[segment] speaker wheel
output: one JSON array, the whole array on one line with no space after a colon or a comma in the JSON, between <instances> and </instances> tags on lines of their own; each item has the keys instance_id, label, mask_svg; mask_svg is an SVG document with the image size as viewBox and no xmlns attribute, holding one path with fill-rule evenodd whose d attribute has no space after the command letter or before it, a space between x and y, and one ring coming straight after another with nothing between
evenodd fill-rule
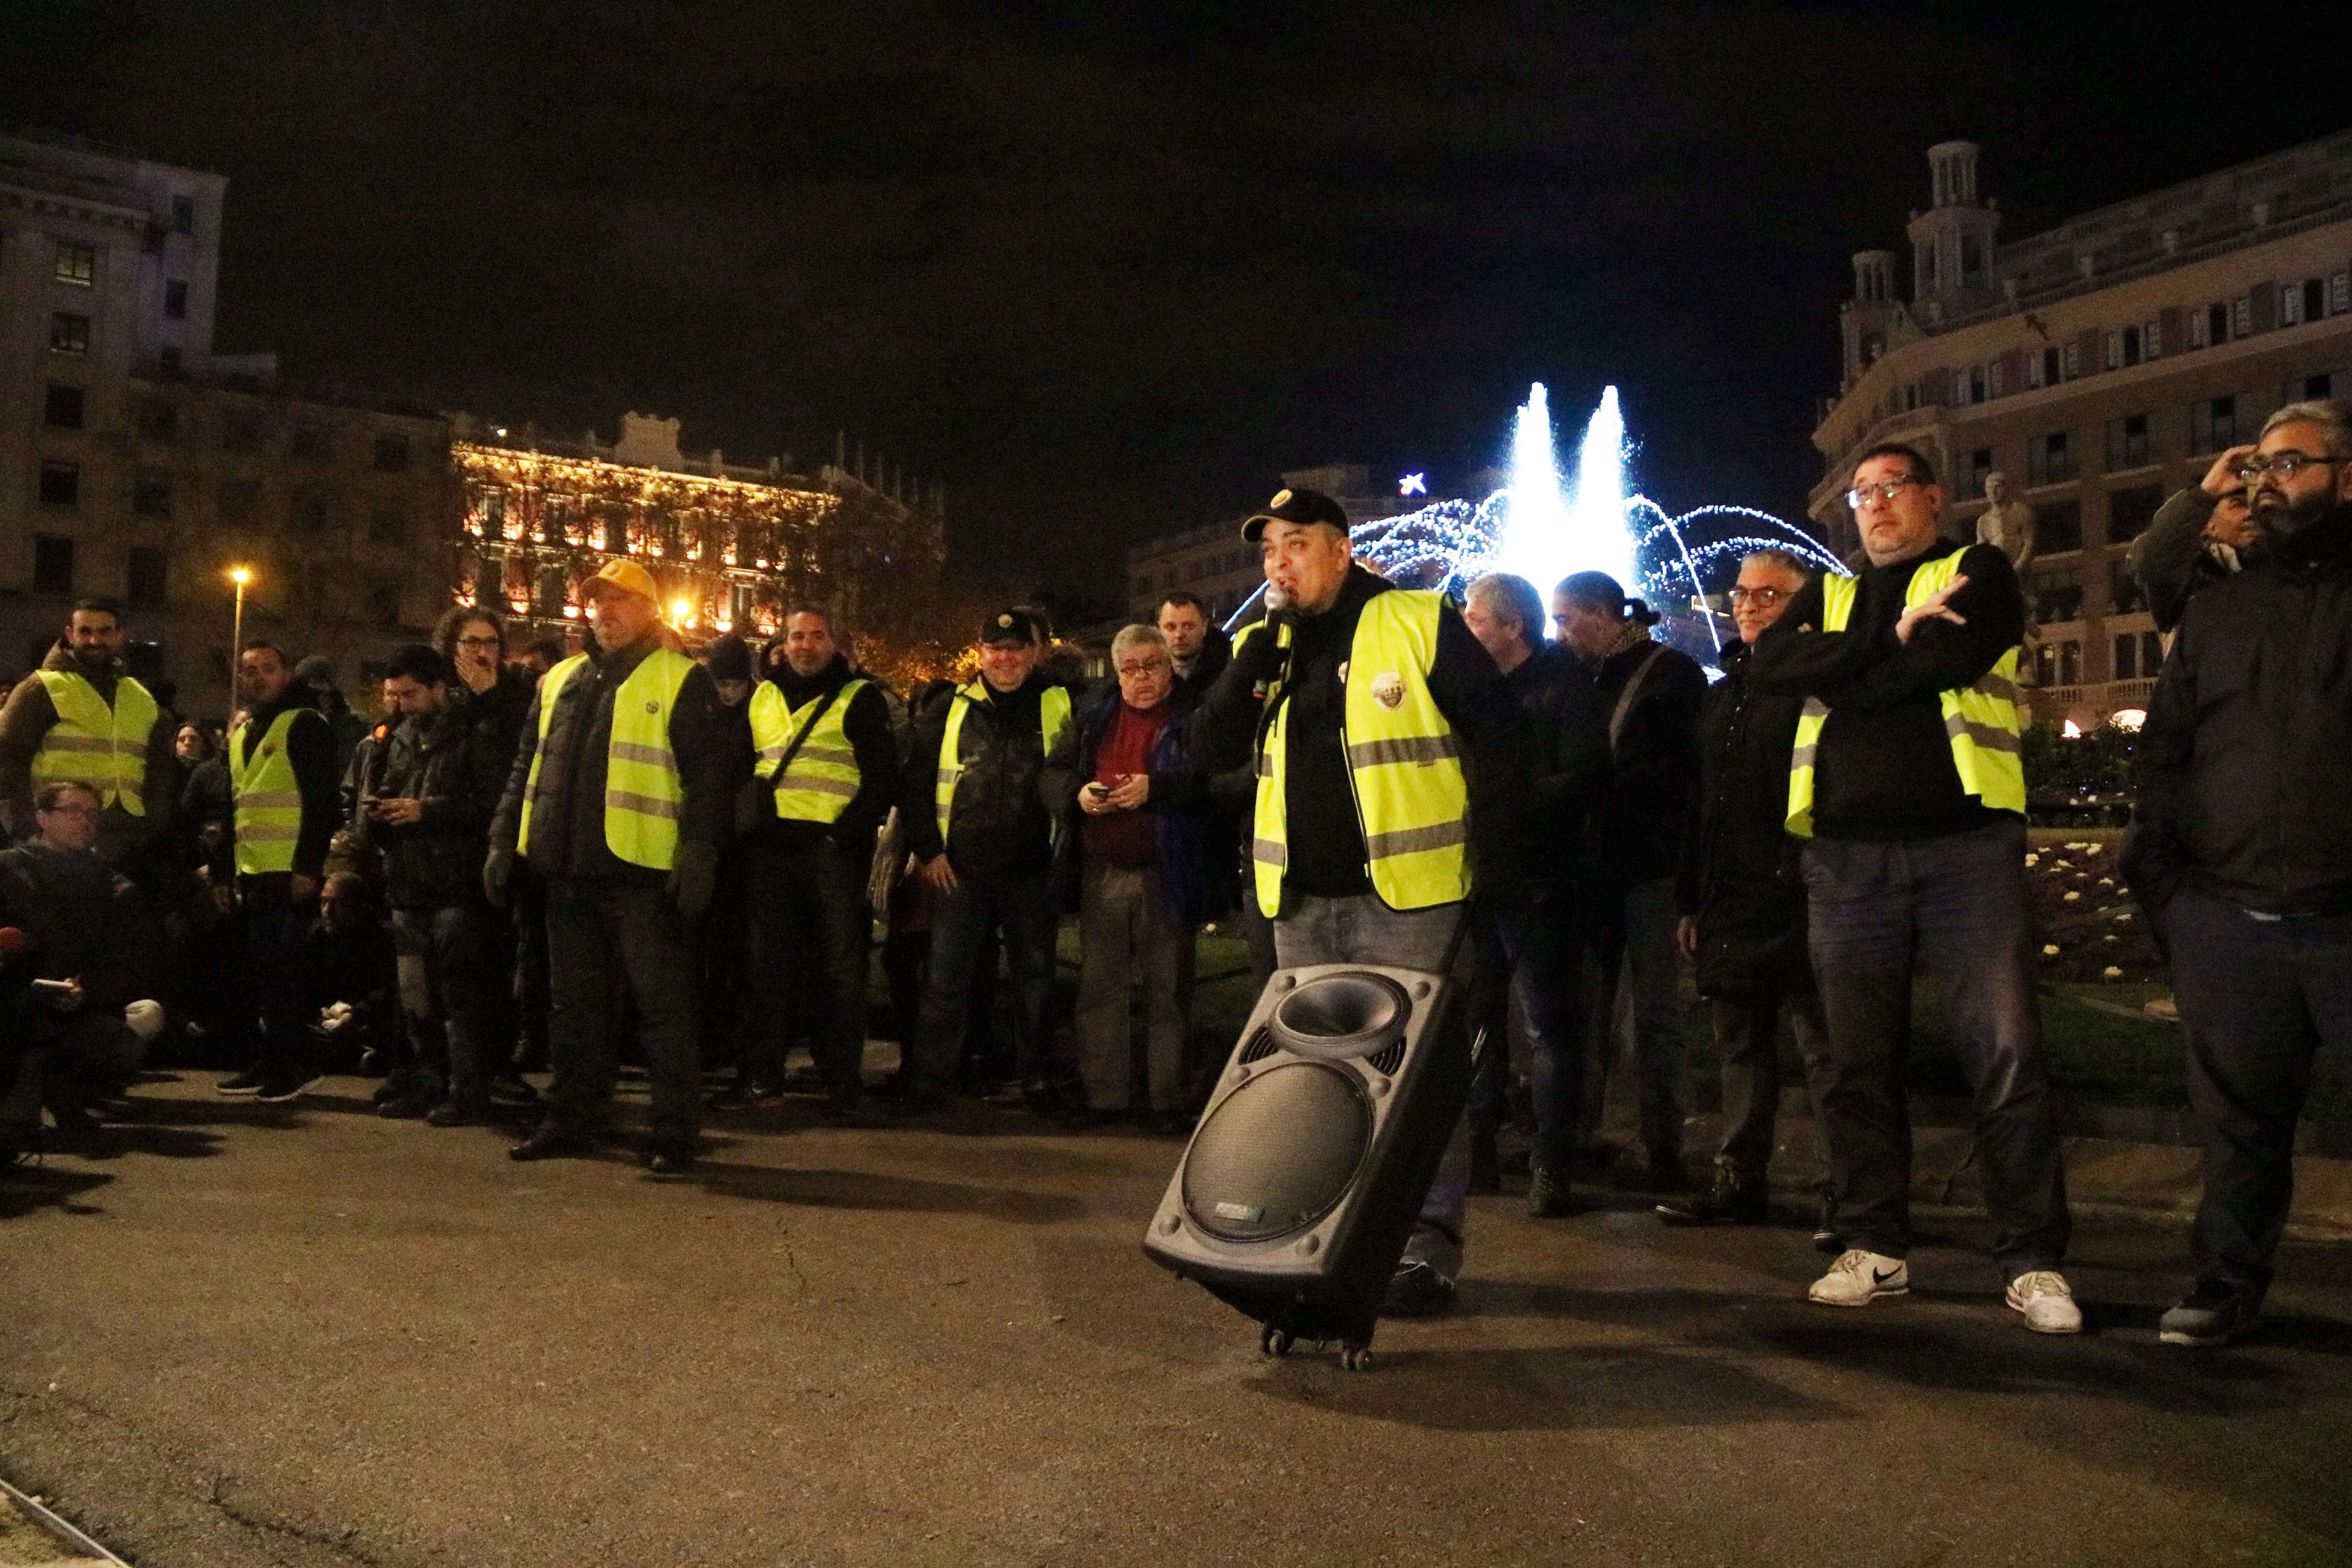
<instances>
[{"instance_id":1,"label":"speaker wheel","mask_svg":"<svg viewBox=\"0 0 2352 1568\"><path fill-rule=\"evenodd\" d=\"M1352 1373L1369 1372L1373 1364L1373 1354L1369 1345L1348 1345L1342 1350L1341 1362L1344 1370Z\"/></svg>"},{"instance_id":2,"label":"speaker wheel","mask_svg":"<svg viewBox=\"0 0 2352 1568\"><path fill-rule=\"evenodd\" d=\"M1268 1357L1279 1359L1288 1354L1295 1342L1293 1334L1287 1330L1269 1325L1264 1330L1261 1340L1261 1352Z\"/></svg>"}]
</instances>

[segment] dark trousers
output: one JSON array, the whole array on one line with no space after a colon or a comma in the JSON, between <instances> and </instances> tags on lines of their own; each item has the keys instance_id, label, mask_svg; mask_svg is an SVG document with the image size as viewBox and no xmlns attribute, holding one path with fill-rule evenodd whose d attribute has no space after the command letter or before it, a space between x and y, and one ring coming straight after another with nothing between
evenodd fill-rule
<instances>
[{"instance_id":1,"label":"dark trousers","mask_svg":"<svg viewBox=\"0 0 2352 1568\"><path fill-rule=\"evenodd\" d=\"M316 900L292 900L289 873L268 873L237 877L239 954L247 1017L258 1014L256 1062L268 1071L309 1073L324 1056L311 1027L315 1020L300 962L303 945L317 917Z\"/></svg>"},{"instance_id":2,"label":"dark trousers","mask_svg":"<svg viewBox=\"0 0 2352 1568\"><path fill-rule=\"evenodd\" d=\"M1615 1018L1621 988L1628 982L1641 1134L1645 1152L1654 1163L1679 1160L1683 1154L1681 1079L1683 1038L1680 958L1675 942L1676 910L1673 879L1643 881L1609 899L1590 899L1580 919L1584 947L1576 1026L1580 1035L1577 1105L1579 1142L1597 1149L1610 1075L1616 1062Z\"/></svg>"},{"instance_id":3,"label":"dark trousers","mask_svg":"<svg viewBox=\"0 0 2352 1568\"><path fill-rule=\"evenodd\" d=\"M485 907L467 905L428 909L395 909L392 916L401 1004L415 1066L429 1079L445 1084L450 1101L477 1114L488 1109L488 1080L504 1063L506 1042L499 1031L503 1016L501 961L507 948L499 934L502 918Z\"/></svg>"},{"instance_id":4,"label":"dark trousers","mask_svg":"<svg viewBox=\"0 0 2352 1568\"><path fill-rule=\"evenodd\" d=\"M1837 1227L1848 1245L1896 1258L1907 1256L1912 1145L1904 1079L1914 959L1923 957L1941 993L1945 1033L1971 1089L1987 1207L1997 1227L1992 1249L2007 1278L2061 1266L2071 1233L2053 1099L2040 1041L2021 824L2003 823L1934 838L1884 842L1815 839L1804 850L1810 943L1825 1019L1828 1047L1821 1106L1835 1185Z\"/></svg>"},{"instance_id":5,"label":"dark trousers","mask_svg":"<svg viewBox=\"0 0 2352 1568\"><path fill-rule=\"evenodd\" d=\"M551 1124L576 1136L593 1132L606 1117L617 1065L612 1010L622 986L635 1007L641 1047L653 1093L652 1133L658 1143L691 1143L698 1130L700 1063L697 1030L697 973L684 926L659 879L602 880L564 878L547 882L546 916L551 988L549 1042L554 1076L547 1115Z\"/></svg>"},{"instance_id":6,"label":"dark trousers","mask_svg":"<svg viewBox=\"0 0 2352 1568\"><path fill-rule=\"evenodd\" d=\"M1578 986L1576 933L1566 896L1548 889L1530 906L1511 908L1474 907L1472 934L1474 962L1466 1019L1475 1041L1483 1029L1467 1109L1472 1132L1493 1138L1507 1118L1511 1070L1510 1035L1515 1024L1528 1042L1538 1135L1534 1163L1564 1171L1575 1133L1579 1076L1574 1069L1574 1020Z\"/></svg>"},{"instance_id":7,"label":"dark trousers","mask_svg":"<svg viewBox=\"0 0 2352 1568\"><path fill-rule=\"evenodd\" d=\"M866 901L866 867L857 866L829 836L799 845L779 844L763 833L751 844L744 897L749 926L750 973L758 1013L751 1024L743 1067L749 1078L772 1086L782 1081L784 1059L796 1025L803 1025L814 1039L817 1067L836 1091L862 1087L871 919Z\"/></svg>"},{"instance_id":8,"label":"dark trousers","mask_svg":"<svg viewBox=\"0 0 2352 1568\"><path fill-rule=\"evenodd\" d=\"M971 998L981 960L999 928L1015 993L1016 1071L1024 1081L1064 1077L1052 1047L1051 991L1056 924L1048 875L1041 871L1028 876L985 881L961 880L954 889L935 892L932 908L932 944L915 1051L915 1081L924 1089L952 1089L971 1026Z\"/></svg>"},{"instance_id":9,"label":"dark trousers","mask_svg":"<svg viewBox=\"0 0 2352 1568\"><path fill-rule=\"evenodd\" d=\"M1765 1176L1774 1148L1781 1079L1777 1033L1783 1014L1789 1020L1815 1111L1813 1140L1814 1183L1826 1187L1829 1163L1820 1108L1828 1088L1826 1028L1820 998L1809 972L1790 976L1787 984L1753 986L1733 995L1710 998L1708 1007L1721 1059L1721 1093L1725 1134L1716 1163L1745 1178L1759 1181Z\"/></svg>"},{"instance_id":10,"label":"dark trousers","mask_svg":"<svg viewBox=\"0 0 2352 1568\"><path fill-rule=\"evenodd\" d=\"M510 937L513 977L511 997L516 1036L511 1060L517 1070L541 1071L549 1063L549 1020L551 1008L546 915L546 881L526 864L518 864L514 873L513 924Z\"/></svg>"},{"instance_id":11,"label":"dark trousers","mask_svg":"<svg viewBox=\"0 0 2352 1568\"><path fill-rule=\"evenodd\" d=\"M120 1008L101 1008L72 1014L54 1013L27 997L21 1005L21 1016L3 1025L21 1047L11 1057L0 1056L0 1128L19 1143L39 1126L44 1105L67 1112L84 1108L89 1101L117 1093L137 1070L145 1054L144 1044L125 1022Z\"/></svg>"},{"instance_id":12,"label":"dark trousers","mask_svg":"<svg viewBox=\"0 0 2352 1568\"><path fill-rule=\"evenodd\" d=\"M2190 1241L2198 1276L2234 1286L2265 1289L2292 1197L2294 1138L2318 1050L2325 1046L2341 1067L2352 1068L2352 914L2263 921L2222 900L2184 891L2165 906L2160 918L2168 930L2176 991L2189 1040L2190 1101L2203 1151L2203 1191Z\"/></svg>"}]
</instances>

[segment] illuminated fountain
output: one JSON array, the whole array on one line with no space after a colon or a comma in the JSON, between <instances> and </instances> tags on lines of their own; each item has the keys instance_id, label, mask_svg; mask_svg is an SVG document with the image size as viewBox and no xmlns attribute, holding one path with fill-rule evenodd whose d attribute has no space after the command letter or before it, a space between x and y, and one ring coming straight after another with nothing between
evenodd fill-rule
<instances>
[{"instance_id":1,"label":"illuminated fountain","mask_svg":"<svg viewBox=\"0 0 2352 1568\"><path fill-rule=\"evenodd\" d=\"M1472 579L1492 570L1523 575L1544 592L1576 571L1603 571L1675 621L1696 654L1720 647L1720 633L1715 616L1698 611L1692 599L1724 589L1741 555L1766 547L1788 551L1823 571L1844 574L1844 565L1805 531L1764 510L1730 505L1707 505L1676 516L1626 488L1629 441L1615 386L1607 386L1580 440L1573 491L1561 479L1546 387L1538 382L1516 415L1508 485L1477 502L1442 500L1414 511L1357 524L1350 532L1356 555L1391 579L1459 594ZM1228 623L1229 629L1251 616L1255 596Z\"/></svg>"}]
</instances>

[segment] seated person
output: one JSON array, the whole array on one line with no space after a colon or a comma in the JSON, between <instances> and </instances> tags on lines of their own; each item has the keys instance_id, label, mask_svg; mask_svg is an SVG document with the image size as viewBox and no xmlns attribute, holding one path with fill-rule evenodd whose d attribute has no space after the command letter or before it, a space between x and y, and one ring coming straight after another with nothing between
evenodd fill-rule
<instances>
[{"instance_id":1,"label":"seated person","mask_svg":"<svg viewBox=\"0 0 2352 1568\"><path fill-rule=\"evenodd\" d=\"M145 957L154 950L145 912L135 889L96 852L102 806L95 788L74 780L45 784L35 795L36 837L0 854L0 926L22 932L5 973L8 1029L19 1048L0 1104L0 1145L31 1147L45 1107L63 1132L85 1131L95 1125L91 1106L122 1092L164 1024L163 1008L145 995Z\"/></svg>"}]
</instances>

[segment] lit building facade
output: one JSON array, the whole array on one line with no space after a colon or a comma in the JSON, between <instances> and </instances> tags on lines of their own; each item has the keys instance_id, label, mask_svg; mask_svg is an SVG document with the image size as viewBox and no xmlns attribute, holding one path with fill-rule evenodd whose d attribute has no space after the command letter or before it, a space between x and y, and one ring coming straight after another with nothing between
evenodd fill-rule
<instances>
[{"instance_id":1,"label":"lit building facade","mask_svg":"<svg viewBox=\"0 0 2352 1568\"><path fill-rule=\"evenodd\" d=\"M1840 309L1843 366L1840 395L1825 402L1813 441L1828 463L1808 507L1819 533L1843 553L1859 545L1843 494L1857 454L1880 441L1906 441L1935 461L1949 503L1948 531L1972 540L1992 472L2036 512L2037 550L2023 576L2037 641L2032 697L2037 718L2089 728L2144 711L2162 651L2122 559L2168 493L2198 481L2221 449L2253 438L2266 415L2287 401L2352 395L2352 131L2079 216L2041 235L2001 245L1998 205L1979 198L1976 146L1957 141L1930 148L1933 205L1910 219L1910 297L1899 297L1895 253L1871 249L1854 257L1855 292Z\"/></svg>"}]
</instances>

